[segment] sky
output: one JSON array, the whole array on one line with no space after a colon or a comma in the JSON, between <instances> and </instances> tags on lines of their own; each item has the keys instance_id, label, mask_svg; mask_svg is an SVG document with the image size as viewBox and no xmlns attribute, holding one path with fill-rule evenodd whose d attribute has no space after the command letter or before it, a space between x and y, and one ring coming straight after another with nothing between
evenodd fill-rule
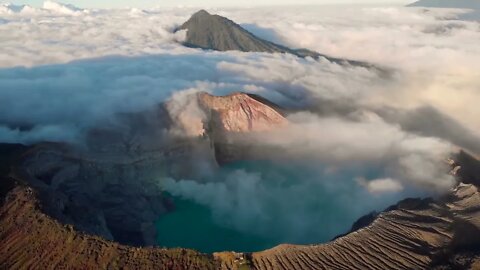
<instances>
[{"instance_id":1,"label":"sky","mask_svg":"<svg viewBox=\"0 0 480 270\"><path fill-rule=\"evenodd\" d=\"M140 0L133 1L129 0L105 0L101 1L95 0L66 0L57 2L72 4L79 7L90 8L108 8L131 7L138 7L142 8L162 6L203 6L249 6L282 5L310 5L333 4L392 4L403 5L415 1L405 0L260 0L262 1L254 0L231 1L219 0L208 0L204 1L194 0ZM34 6L41 6L44 0L29 0L27 1L10 1L11 3L18 4L26 4Z\"/></svg>"}]
</instances>

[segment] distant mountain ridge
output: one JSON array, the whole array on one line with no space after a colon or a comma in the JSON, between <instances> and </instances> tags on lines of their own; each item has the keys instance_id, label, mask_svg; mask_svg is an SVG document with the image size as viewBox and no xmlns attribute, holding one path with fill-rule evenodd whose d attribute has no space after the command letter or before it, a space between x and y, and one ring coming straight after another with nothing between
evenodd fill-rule
<instances>
[{"instance_id":1,"label":"distant mountain ridge","mask_svg":"<svg viewBox=\"0 0 480 270\"><path fill-rule=\"evenodd\" d=\"M330 57L307 49L292 49L263 39L256 36L229 19L218 15L213 15L204 10L201 10L193 14L191 18L174 31L187 30L186 38L183 44L188 47L206 49L204 50L227 51L258 52L273 53L286 53L301 57L311 57L315 59L325 58L332 62L342 64L348 64L357 66L374 67L370 64L362 62Z\"/></svg>"},{"instance_id":2,"label":"distant mountain ridge","mask_svg":"<svg viewBox=\"0 0 480 270\"><path fill-rule=\"evenodd\" d=\"M480 0L420 0L408 5L410 7L429 7L448 8L452 8L473 9L480 9Z\"/></svg>"},{"instance_id":3,"label":"distant mountain ridge","mask_svg":"<svg viewBox=\"0 0 480 270\"><path fill-rule=\"evenodd\" d=\"M420 0L418 1L406 6L409 7L414 7L437 8L447 8L466 9L473 10L457 16L457 19L471 21L480 21L480 0Z\"/></svg>"}]
</instances>

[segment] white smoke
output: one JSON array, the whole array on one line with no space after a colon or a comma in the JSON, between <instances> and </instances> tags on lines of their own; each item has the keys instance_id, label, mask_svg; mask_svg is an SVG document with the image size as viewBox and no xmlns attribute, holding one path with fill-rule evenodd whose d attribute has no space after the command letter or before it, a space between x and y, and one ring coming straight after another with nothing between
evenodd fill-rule
<instances>
[{"instance_id":1,"label":"white smoke","mask_svg":"<svg viewBox=\"0 0 480 270\"><path fill-rule=\"evenodd\" d=\"M271 240L276 243L300 243L304 244L317 243L330 240L335 236L348 231L355 220L361 216L374 210L380 210L387 205L391 205L411 192L401 192L394 183L382 183L376 182L369 184L369 189L364 189L355 183L349 174L328 172L301 166L297 168L288 164L281 164L266 169L259 166L269 166L264 164L259 164L257 168L232 170L225 176L220 178L215 181L203 184L193 180L178 181L171 179L166 179L161 186L173 195L189 199L212 209L213 217L217 223L228 228L233 228L241 232L258 235Z\"/></svg>"},{"instance_id":2,"label":"white smoke","mask_svg":"<svg viewBox=\"0 0 480 270\"><path fill-rule=\"evenodd\" d=\"M403 186L396 180L389 178L370 180L372 181L367 181L364 179L360 178L358 181L361 185L365 186L369 192L375 194L379 193L392 192L398 192L403 190Z\"/></svg>"},{"instance_id":3,"label":"white smoke","mask_svg":"<svg viewBox=\"0 0 480 270\"><path fill-rule=\"evenodd\" d=\"M422 186L426 189L431 189L435 187L441 190L450 188L454 182L452 177L445 174L448 169L441 161L452 152L453 148L446 142L436 138L423 137L407 133L401 130L400 127L388 124L376 115L369 114L356 121L347 120L336 118L321 118L312 114L301 113L290 116L291 126L268 133L258 135L256 140L263 145L270 145L284 149L286 155L293 155L296 159L317 160L322 164L327 164L338 167L347 166L352 163L363 164L367 167L372 163L383 164L390 176L394 176L396 181L401 182L406 185L410 184Z\"/></svg>"},{"instance_id":4,"label":"white smoke","mask_svg":"<svg viewBox=\"0 0 480 270\"><path fill-rule=\"evenodd\" d=\"M326 241L342 233L346 232L357 218L373 210L379 211L407 196L425 196L443 192L453 187L455 182L452 176L448 175L449 167L443 159L454 151L450 144L438 138L419 136L402 131L399 127L387 123L377 116L368 115L354 121L333 117L324 118L308 113L299 113L289 117L290 123L287 127L265 133L253 134L243 138L248 143L257 143L261 146L272 146L280 150L270 157L272 164L264 164L258 160L246 165L247 171L240 169L234 170L226 175L221 174L215 179L205 183L192 180L179 180L168 179L162 182L161 187L175 196L193 200L212 209L218 224L245 232L255 233L263 237L272 237L279 243L308 243Z\"/></svg>"},{"instance_id":5,"label":"white smoke","mask_svg":"<svg viewBox=\"0 0 480 270\"><path fill-rule=\"evenodd\" d=\"M461 11L363 7L341 8L287 8L223 9L214 11L241 23L262 36L293 47L304 47L332 56L367 61L389 70L385 73L363 67L339 65L326 60L300 59L290 55L230 52L220 53L186 48L177 43L185 38L185 32L173 33L174 29L189 18L193 9L121 10L84 10L48 2L43 9L0 5L0 141L28 143L43 141L75 142L84 138L84 133L121 113L143 112L173 97L177 101L169 107L172 118L181 117L186 106L192 115L202 114L195 105L189 106L187 93L203 91L221 95L241 91L258 94L299 113L289 116L291 124L287 129L248 138L255 142L284 149L285 157L319 168L306 177L297 174L298 182L287 187L275 186L277 176L263 175L261 170L232 172L212 183L201 183L197 180L165 180L164 187L173 194L194 200L213 209L219 220L233 220L227 225L264 234L275 224L279 224L276 235L288 232L286 240L304 240L305 235L295 236L298 232L318 233L318 224L331 218L328 233L317 237L324 239L346 230L345 225L372 209L380 209L402 197L435 193L450 188L453 182L442 162L457 145L477 153L480 149L480 93L480 43L480 23L456 20ZM319 214L329 201L345 216L332 212ZM298 213L289 221L284 212ZM184 132L186 127L171 132Z\"/></svg>"}]
</instances>

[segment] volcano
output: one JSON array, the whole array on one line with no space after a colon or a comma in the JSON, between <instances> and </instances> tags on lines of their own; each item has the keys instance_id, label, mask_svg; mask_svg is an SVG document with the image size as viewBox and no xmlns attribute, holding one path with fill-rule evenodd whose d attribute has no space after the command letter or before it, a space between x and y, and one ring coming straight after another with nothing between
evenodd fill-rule
<instances>
[{"instance_id":1,"label":"volcano","mask_svg":"<svg viewBox=\"0 0 480 270\"><path fill-rule=\"evenodd\" d=\"M213 15L204 10L200 10L192 15L190 19L175 30L177 31L186 30L186 39L182 42L186 47L198 48L206 50L223 51L258 52L263 53L278 53L289 54L304 58L309 57L316 59L324 58L331 62L358 66L373 67L371 64L359 61L349 60L331 57L317 52L306 49L292 49L263 39L256 36L240 26L240 25L229 19L218 15Z\"/></svg>"},{"instance_id":2,"label":"volcano","mask_svg":"<svg viewBox=\"0 0 480 270\"><path fill-rule=\"evenodd\" d=\"M46 143L29 146L6 144L0 145L0 269L47 268L51 267L88 269L103 268L180 269L412 269L478 269L480 262L478 250L480 243L480 201L479 180L480 162L466 152L461 152L449 161L458 183L455 189L439 198L405 199L379 213L371 213L359 219L348 232L325 244L311 245L281 245L265 251L249 253L223 252L208 254L182 248L168 249L147 246L153 245L148 240L154 235L153 220L175 207L149 182L143 180L146 171L157 169L158 162L182 163L183 171L188 170L189 157L200 147L216 152L215 148L231 142L218 140L212 133L244 135L251 132L273 129L289 124L280 109L267 100L258 96L241 93L220 97L199 93L191 97L199 102L201 109L217 116L203 119L205 125L211 128L199 139L170 141L168 149L152 149L137 156L132 152L122 159L111 159L123 147L132 150L130 145L138 145L139 150L145 142L136 136L128 143L107 139L114 146L106 148L109 154L89 156L76 152L72 146ZM131 116L137 127L141 118ZM129 179L133 174L135 181ZM159 133L151 132L154 137Z\"/></svg>"}]
</instances>

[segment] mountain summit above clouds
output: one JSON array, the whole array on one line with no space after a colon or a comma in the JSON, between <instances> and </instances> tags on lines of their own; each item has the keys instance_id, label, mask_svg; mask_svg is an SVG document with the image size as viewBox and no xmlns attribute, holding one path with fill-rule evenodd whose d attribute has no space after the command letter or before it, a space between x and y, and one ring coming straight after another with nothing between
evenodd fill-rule
<instances>
[{"instance_id":1,"label":"mountain summit above clouds","mask_svg":"<svg viewBox=\"0 0 480 270\"><path fill-rule=\"evenodd\" d=\"M177 30L187 30L187 37L184 45L192 47L222 51L229 51L234 50L246 52L293 53L290 49L259 38L241 27L241 26L226 18L218 15L212 15L204 10L199 10L186 22Z\"/></svg>"},{"instance_id":2,"label":"mountain summit above clouds","mask_svg":"<svg viewBox=\"0 0 480 270\"><path fill-rule=\"evenodd\" d=\"M293 49L268 41L256 36L229 19L218 15L213 15L204 10L201 10L193 14L189 20L179 27L176 31L187 30L186 39L183 44L188 47L199 48L207 50L224 51L259 52L270 53L285 53L294 55L300 57L311 57L315 59L324 58L332 62L343 64L348 64L358 66L372 67L372 65L362 62L330 57L307 49Z\"/></svg>"}]
</instances>

